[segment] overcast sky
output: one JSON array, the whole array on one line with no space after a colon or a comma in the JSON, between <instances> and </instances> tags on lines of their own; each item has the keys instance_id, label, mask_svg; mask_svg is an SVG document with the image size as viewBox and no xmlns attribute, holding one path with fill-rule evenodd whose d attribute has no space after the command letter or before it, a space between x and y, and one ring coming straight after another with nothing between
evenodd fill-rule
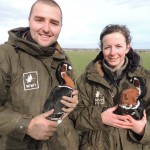
<instances>
[{"instance_id":1,"label":"overcast sky","mask_svg":"<svg viewBox=\"0 0 150 150\"><path fill-rule=\"evenodd\" d=\"M99 36L102 30L106 25L111 24L125 24L130 29L132 38L132 47L138 49L150 49L150 16L149 18L150 10L150 0L56 0L61 7L63 12L63 25L61 33L58 41L63 48L98 48L99 42ZM0 15L1 19L0 24L0 43L7 41L8 35L7 33L10 29L18 27L23 27L28 26L28 16L30 9L31 5L36 1L34 0L0 0Z\"/></svg>"}]
</instances>

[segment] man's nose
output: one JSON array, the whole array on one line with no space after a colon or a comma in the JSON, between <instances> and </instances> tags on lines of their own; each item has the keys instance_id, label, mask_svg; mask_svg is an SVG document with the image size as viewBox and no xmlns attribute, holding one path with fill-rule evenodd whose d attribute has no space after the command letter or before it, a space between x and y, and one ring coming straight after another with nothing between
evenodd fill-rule
<instances>
[{"instance_id":1,"label":"man's nose","mask_svg":"<svg viewBox=\"0 0 150 150\"><path fill-rule=\"evenodd\" d=\"M46 32L50 32L51 31L50 24L49 22L45 22L43 28L44 31Z\"/></svg>"}]
</instances>

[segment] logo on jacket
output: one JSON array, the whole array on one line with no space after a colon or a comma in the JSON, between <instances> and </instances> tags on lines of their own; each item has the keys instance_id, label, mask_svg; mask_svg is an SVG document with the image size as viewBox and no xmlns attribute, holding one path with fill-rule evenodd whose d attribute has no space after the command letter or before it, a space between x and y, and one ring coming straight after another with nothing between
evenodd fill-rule
<instances>
[{"instance_id":1,"label":"logo on jacket","mask_svg":"<svg viewBox=\"0 0 150 150\"><path fill-rule=\"evenodd\" d=\"M39 88L38 78L38 74L37 71L35 71L31 72L23 73L23 78L24 90L28 90L37 89Z\"/></svg>"},{"instance_id":2,"label":"logo on jacket","mask_svg":"<svg viewBox=\"0 0 150 150\"><path fill-rule=\"evenodd\" d=\"M99 106L104 104L105 102L104 96L100 93L101 92L97 90L95 94L95 106Z\"/></svg>"}]
</instances>

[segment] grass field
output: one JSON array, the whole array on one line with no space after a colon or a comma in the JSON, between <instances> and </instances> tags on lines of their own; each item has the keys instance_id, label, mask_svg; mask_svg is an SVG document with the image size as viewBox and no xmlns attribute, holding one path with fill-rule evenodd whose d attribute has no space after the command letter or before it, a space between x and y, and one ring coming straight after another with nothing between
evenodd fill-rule
<instances>
[{"instance_id":1,"label":"grass field","mask_svg":"<svg viewBox=\"0 0 150 150\"><path fill-rule=\"evenodd\" d=\"M97 50L93 51L66 51L66 52L72 61L75 72L76 78L80 77L79 76L84 70L88 63L96 57L99 52L100 51L96 51ZM141 56L143 65L146 67L144 68L150 69L150 52L142 52L138 54Z\"/></svg>"}]
</instances>

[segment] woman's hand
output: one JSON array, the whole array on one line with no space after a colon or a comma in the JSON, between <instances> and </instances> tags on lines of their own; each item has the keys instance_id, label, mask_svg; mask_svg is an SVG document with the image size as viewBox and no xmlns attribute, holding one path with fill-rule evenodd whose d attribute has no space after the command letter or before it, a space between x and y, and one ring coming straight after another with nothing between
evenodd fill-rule
<instances>
[{"instance_id":1,"label":"woman's hand","mask_svg":"<svg viewBox=\"0 0 150 150\"><path fill-rule=\"evenodd\" d=\"M134 132L140 135L143 135L145 130L145 127L147 122L146 118L146 114L144 110L144 115L142 119L140 120L135 120L134 118L130 117L128 120L129 122L133 124L134 125L130 128L127 129L130 129Z\"/></svg>"},{"instance_id":2,"label":"woman's hand","mask_svg":"<svg viewBox=\"0 0 150 150\"><path fill-rule=\"evenodd\" d=\"M103 112L101 114L102 122L106 125L112 126L118 128L129 128L133 127L133 123L129 122L128 119L132 116L127 115L123 116L124 115L119 115L112 113L116 110L117 106L114 107L110 108L109 108Z\"/></svg>"},{"instance_id":3,"label":"woman's hand","mask_svg":"<svg viewBox=\"0 0 150 150\"><path fill-rule=\"evenodd\" d=\"M116 110L117 106L114 107L110 108L109 108L103 112L101 114L102 122L106 125L112 126L118 128L130 129L131 130L136 133L140 135L143 135L144 134L145 126L147 121L146 118L146 114L144 110L144 115L142 119L140 120L136 120L129 115L119 115L112 113Z\"/></svg>"}]
</instances>

